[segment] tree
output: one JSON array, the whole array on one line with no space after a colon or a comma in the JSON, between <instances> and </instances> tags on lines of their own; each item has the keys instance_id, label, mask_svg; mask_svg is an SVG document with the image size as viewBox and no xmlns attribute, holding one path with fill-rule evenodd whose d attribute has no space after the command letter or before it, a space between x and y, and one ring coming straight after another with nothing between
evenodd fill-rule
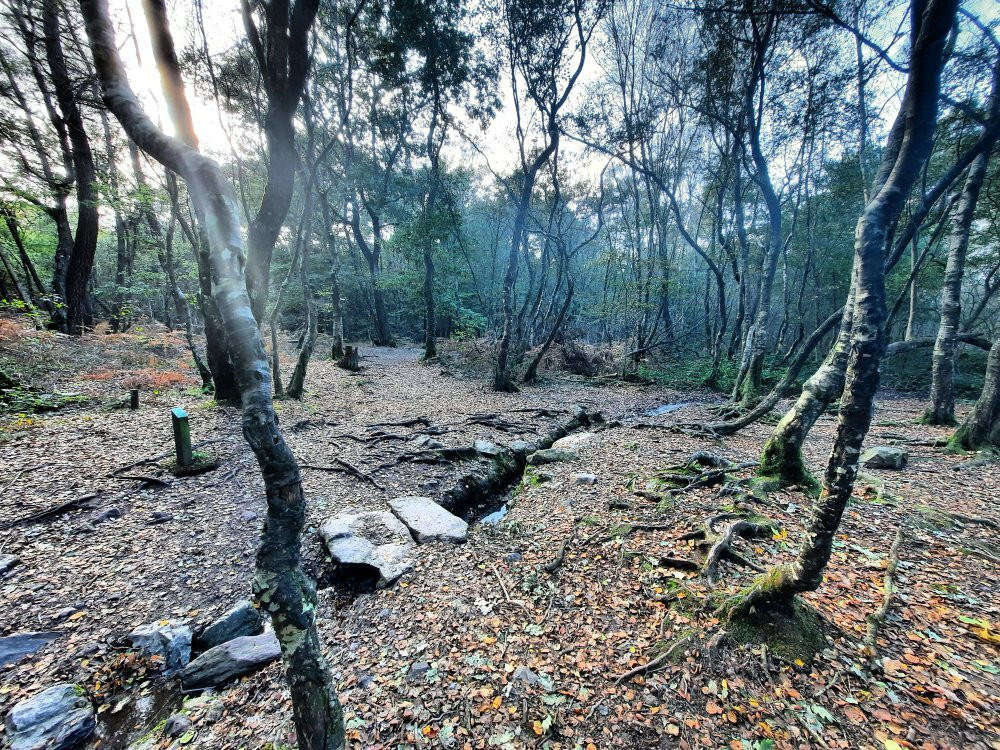
<instances>
[{"instance_id":1,"label":"tree","mask_svg":"<svg viewBox=\"0 0 1000 750\"><path fill-rule=\"evenodd\" d=\"M950 445L963 450L978 450L1000 446L1000 341L994 341L989 354L982 392L972 410L951 438Z\"/></svg>"},{"instance_id":2,"label":"tree","mask_svg":"<svg viewBox=\"0 0 1000 750\"><path fill-rule=\"evenodd\" d=\"M266 489L268 510L258 554L254 590L263 610L269 613L281 646L291 693L299 746L305 750L340 750L344 745L343 717L325 665L315 627L315 586L301 569L299 549L305 514L305 501L298 465L278 426L271 396L271 382L267 358L250 302L243 271L243 246L233 187L223 177L217 165L181 140L166 136L145 114L132 92L116 47L106 0L80 0L91 49L108 108L140 149L185 179L210 244L212 292L224 324L242 398L244 436L257 457ZM174 98L172 116L179 133L191 126L182 88ZM173 47L164 12L153 16L160 24L149 30L163 45Z\"/></svg>"}]
</instances>

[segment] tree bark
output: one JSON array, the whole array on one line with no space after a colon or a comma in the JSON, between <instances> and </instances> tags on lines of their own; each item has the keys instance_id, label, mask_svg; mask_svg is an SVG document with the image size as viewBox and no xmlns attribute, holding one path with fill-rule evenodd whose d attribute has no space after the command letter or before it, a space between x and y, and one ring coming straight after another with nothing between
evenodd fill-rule
<instances>
[{"instance_id":1,"label":"tree bark","mask_svg":"<svg viewBox=\"0 0 1000 750\"><path fill-rule=\"evenodd\" d=\"M978 450L986 448L995 448L1000 446L1000 338L993 343L988 359L983 388L980 396L972 410L950 440L952 446L965 450Z\"/></svg>"},{"instance_id":2,"label":"tree bark","mask_svg":"<svg viewBox=\"0 0 1000 750\"><path fill-rule=\"evenodd\" d=\"M341 750L345 743L342 711L331 684L315 627L316 594L313 582L301 571L300 543L305 517L305 501L298 465L280 430L271 397L271 382L267 358L248 296L243 269L243 250L236 199L231 185L223 177L218 165L182 142L164 135L143 112L131 89L117 51L106 0L80 0L106 104L140 148L185 179L209 240L213 294L226 329L242 398L244 436L257 457L265 486L268 510L258 553L254 589L263 610L269 613L282 650L291 696L299 746L304 750ZM157 28L153 34L169 35L167 28Z\"/></svg>"}]
</instances>

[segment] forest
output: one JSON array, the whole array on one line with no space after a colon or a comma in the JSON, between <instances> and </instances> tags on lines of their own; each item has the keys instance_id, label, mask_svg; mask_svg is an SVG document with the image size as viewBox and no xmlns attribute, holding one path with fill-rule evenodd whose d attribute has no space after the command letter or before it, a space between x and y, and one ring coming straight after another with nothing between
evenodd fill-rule
<instances>
[{"instance_id":1,"label":"forest","mask_svg":"<svg viewBox=\"0 0 1000 750\"><path fill-rule=\"evenodd\" d=\"M1000 750L1000 146L1000 5L986 0L0 0L0 743L14 750L537 748Z\"/></svg>"}]
</instances>

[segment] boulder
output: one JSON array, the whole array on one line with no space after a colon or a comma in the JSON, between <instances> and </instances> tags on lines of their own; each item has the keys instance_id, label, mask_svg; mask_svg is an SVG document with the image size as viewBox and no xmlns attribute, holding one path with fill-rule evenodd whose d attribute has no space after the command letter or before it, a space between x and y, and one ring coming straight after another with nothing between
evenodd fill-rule
<instances>
[{"instance_id":1,"label":"boulder","mask_svg":"<svg viewBox=\"0 0 1000 750\"><path fill-rule=\"evenodd\" d=\"M193 725L191 719L180 713L170 715L165 724L163 730L163 736L173 739L179 737L187 732Z\"/></svg>"},{"instance_id":2,"label":"boulder","mask_svg":"<svg viewBox=\"0 0 1000 750\"><path fill-rule=\"evenodd\" d=\"M390 512L352 510L329 519L320 527L319 532L332 558L338 563L348 565L366 565L376 569L380 577L378 587L389 586L405 573L413 569L413 564L410 558L415 543L407 527Z\"/></svg>"},{"instance_id":3,"label":"boulder","mask_svg":"<svg viewBox=\"0 0 1000 750\"><path fill-rule=\"evenodd\" d=\"M13 555L5 554L0 556L0 578L5 576L17 566L21 564L21 560Z\"/></svg>"},{"instance_id":4,"label":"boulder","mask_svg":"<svg viewBox=\"0 0 1000 750\"><path fill-rule=\"evenodd\" d=\"M591 441L596 435L596 433L590 432L580 432L565 436L553 442L551 448L558 450L569 451L577 451L583 446Z\"/></svg>"},{"instance_id":5,"label":"boulder","mask_svg":"<svg viewBox=\"0 0 1000 750\"><path fill-rule=\"evenodd\" d=\"M566 450L554 448L548 449L538 450L530 455L527 460L528 464L535 466L559 462L576 460L579 454L573 450Z\"/></svg>"},{"instance_id":6,"label":"boulder","mask_svg":"<svg viewBox=\"0 0 1000 750\"><path fill-rule=\"evenodd\" d=\"M508 446L509 450L518 455L525 455L534 452L537 448L536 444L523 440L518 439L511 442Z\"/></svg>"},{"instance_id":7,"label":"boulder","mask_svg":"<svg viewBox=\"0 0 1000 750\"><path fill-rule=\"evenodd\" d=\"M263 619L261 613L248 601L241 601L228 612L199 632L193 639L193 648L198 651L203 651L242 636L248 636L260 634L263 629Z\"/></svg>"},{"instance_id":8,"label":"boulder","mask_svg":"<svg viewBox=\"0 0 1000 750\"><path fill-rule=\"evenodd\" d=\"M430 498L406 496L393 499L389 504L393 512L410 530L419 543L438 541L457 543L463 543L467 540L468 525L465 521L446 510Z\"/></svg>"},{"instance_id":9,"label":"boulder","mask_svg":"<svg viewBox=\"0 0 1000 750\"><path fill-rule=\"evenodd\" d=\"M908 455L905 449L887 446L878 446L866 450L860 458L861 465L869 469L884 469L901 470L906 466Z\"/></svg>"},{"instance_id":10,"label":"boulder","mask_svg":"<svg viewBox=\"0 0 1000 750\"><path fill-rule=\"evenodd\" d=\"M250 673L280 658L281 654L279 643L273 631L254 636L242 636L213 647L193 660L186 666L181 674L182 683L185 690L197 690L213 687Z\"/></svg>"},{"instance_id":11,"label":"boulder","mask_svg":"<svg viewBox=\"0 0 1000 750\"><path fill-rule=\"evenodd\" d=\"M579 485L595 485L598 479L597 475L586 473L576 473L571 475L571 478L574 484Z\"/></svg>"},{"instance_id":12,"label":"boulder","mask_svg":"<svg viewBox=\"0 0 1000 750\"><path fill-rule=\"evenodd\" d=\"M186 625L168 620L139 626L129 633L128 638L134 647L151 658L158 658L164 665L167 672L183 668L191 659L192 629Z\"/></svg>"},{"instance_id":13,"label":"boulder","mask_svg":"<svg viewBox=\"0 0 1000 750\"><path fill-rule=\"evenodd\" d=\"M484 439L478 439L474 441L474 448L477 453L485 456L492 457L498 455L501 450L496 444Z\"/></svg>"},{"instance_id":14,"label":"boulder","mask_svg":"<svg viewBox=\"0 0 1000 750\"><path fill-rule=\"evenodd\" d=\"M91 702L82 689L75 685L64 683L49 688L36 695L17 704L8 714L5 721L6 737L11 750L68 750L77 746L92 734L96 726L95 713Z\"/></svg>"},{"instance_id":15,"label":"boulder","mask_svg":"<svg viewBox=\"0 0 1000 750\"><path fill-rule=\"evenodd\" d=\"M36 651L59 637L61 633L54 631L47 631L43 632L30 632L12 635L0 638L0 667L13 662Z\"/></svg>"}]
</instances>

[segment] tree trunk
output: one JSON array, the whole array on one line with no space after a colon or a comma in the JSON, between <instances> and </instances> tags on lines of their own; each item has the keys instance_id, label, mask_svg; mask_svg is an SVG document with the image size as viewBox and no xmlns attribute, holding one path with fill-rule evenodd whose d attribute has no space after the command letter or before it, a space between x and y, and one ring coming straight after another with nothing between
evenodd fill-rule
<instances>
[{"instance_id":1,"label":"tree trunk","mask_svg":"<svg viewBox=\"0 0 1000 750\"><path fill-rule=\"evenodd\" d=\"M278 426L271 397L271 382L267 359L250 303L243 271L243 251L236 199L231 185L225 181L217 164L178 140L165 136L147 117L130 89L115 43L106 0L80 0L106 104L141 149L184 177L211 245L212 290L226 330L242 396L244 436L257 457L266 490L268 511L257 556L254 590L263 610L269 613L282 650L291 696L299 747L303 750L341 750L345 744L343 715L331 683L315 627L316 594L313 582L301 571L300 542L305 520L305 500L298 465ZM169 41L169 29L164 25L150 28L152 34ZM163 11L162 0L146 0L158 4ZM156 16L165 24L164 12Z\"/></svg>"},{"instance_id":2,"label":"tree trunk","mask_svg":"<svg viewBox=\"0 0 1000 750\"><path fill-rule=\"evenodd\" d=\"M978 450L986 448L995 448L1000 446L1000 338L993 342L988 359L983 388L980 397L969 414L952 437L950 445L965 450Z\"/></svg>"},{"instance_id":3,"label":"tree trunk","mask_svg":"<svg viewBox=\"0 0 1000 750\"><path fill-rule=\"evenodd\" d=\"M904 127L893 129L880 172L887 175L877 185L858 222L855 245L856 289L851 342L844 391L842 395L835 440L824 478L824 486L794 564L765 573L732 607L732 615L747 615L753 610L787 610L797 594L819 588L833 548L834 537L853 489L861 447L871 423L874 397L879 383L879 366L885 346L885 256L888 236L900 216L906 198L931 150L946 40L954 20L958 0L928 0L920 17L911 19L914 37L907 84L900 115ZM921 3L913 2L910 13L916 15Z\"/></svg>"},{"instance_id":4,"label":"tree trunk","mask_svg":"<svg viewBox=\"0 0 1000 750\"><path fill-rule=\"evenodd\" d=\"M71 148L76 184L77 226L66 268L65 281L65 313L64 332L76 335L93 326L93 314L89 296L89 285L96 249L98 233L98 203L95 185L96 173L91 146L77 101L75 85L70 78L62 46L59 17L61 13L57 0L45 0L42 7L46 55L53 87L65 124Z\"/></svg>"},{"instance_id":5,"label":"tree trunk","mask_svg":"<svg viewBox=\"0 0 1000 750\"><path fill-rule=\"evenodd\" d=\"M993 148L986 148L970 165L963 190L959 199L949 240L949 249L940 301L940 322L932 358L932 382L929 406L923 417L927 424L948 425L955 423L954 377L956 340L961 318L961 293L970 234L981 189L983 185ZM990 100L987 108L990 120L996 120L1000 113L1000 60L995 70Z\"/></svg>"}]
</instances>

